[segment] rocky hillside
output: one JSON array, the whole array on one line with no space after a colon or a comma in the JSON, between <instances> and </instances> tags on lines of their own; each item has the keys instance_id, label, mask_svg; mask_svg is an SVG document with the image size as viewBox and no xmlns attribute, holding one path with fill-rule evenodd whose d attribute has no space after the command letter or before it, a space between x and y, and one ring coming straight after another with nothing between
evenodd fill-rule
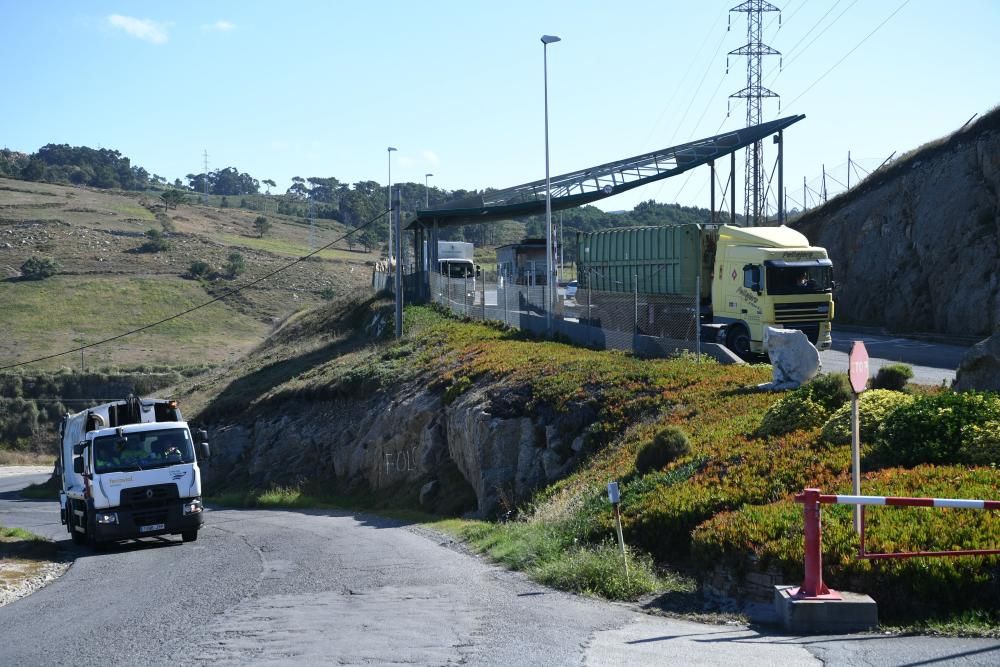
<instances>
[{"instance_id":1,"label":"rocky hillside","mask_svg":"<svg viewBox=\"0 0 1000 667\"><path fill-rule=\"evenodd\" d=\"M543 396L526 379L502 379L483 384L455 374L470 362L432 340L447 323L422 326L421 340L390 347L372 347L392 332L392 302L376 297L367 300L339 302L291 321L261 348L236 365L189 387L182 399L213 432L213 459L206 476L214 488L293 486L321 482L344 494L392 498L439 513L475 512L486 517L509 510L538 490L567 475L581 462L592 423L619 423L641 391L612 406L617 416L603 415L610 388L594 386L589 397ZM479 355L498 339L512 335L487 328L489 339L473 344ZM520 343L529 357L539 353L536 343ZM421 313L409 311L418 321Z\"/></svg>"},{"instance_id":2,"label":"rocky hillside","mask_svg":"<svg viewBox=\"0 0 1000 667\"><path fill-rule=\"evenodd\" d=\"M838 286L835 292L837 321L884 326L895 332L931 332L984 338L1000 327L1000 108L968 127L910 153L852 190L791 223L814 243L827 248L834 263Z\"/></svg>"}]
</instances>

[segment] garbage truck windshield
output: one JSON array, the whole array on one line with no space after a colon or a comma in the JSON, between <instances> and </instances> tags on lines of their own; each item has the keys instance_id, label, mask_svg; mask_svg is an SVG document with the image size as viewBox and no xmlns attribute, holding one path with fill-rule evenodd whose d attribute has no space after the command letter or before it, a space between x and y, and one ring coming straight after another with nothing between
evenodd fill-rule
<instances>
[{"instance_id":1,"label":"garbage truck windshield","mask_svg":"<svg viewBox=\"0 0 1000 667\"><path fill-rule=\"evenodd\" d=\"M125 433L121 436L112 435L95 438L94 447L95 473L142 470L152 468L165 467L181 463L191 463L195 461L193 445L188 430L183 428L167 429Z\"/></svg>"}]
</instances>

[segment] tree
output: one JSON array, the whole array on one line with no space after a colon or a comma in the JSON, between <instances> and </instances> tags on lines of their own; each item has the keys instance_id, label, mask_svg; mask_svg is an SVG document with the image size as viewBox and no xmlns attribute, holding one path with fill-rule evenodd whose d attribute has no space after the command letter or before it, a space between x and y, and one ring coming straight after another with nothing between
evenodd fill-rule
<instances>
[{"instance_id":1,"label":"tree","mask_svg":"<svg viewBox=\"0 0 1000 667\"><path fill-rule=\"evenodd\" d=\"M187 199L183 193L175 189L168 189L161 194L160 196L164 203L167 209L172 208L176 209L178 204L186 203Z\"/></svg>"},{"instance_id":2,"label":"tree","mask_svg":"<svg viewBox=\"0 0 1000 667\"><path fill-rule=\"evenodd\" d=\"M32 159L24 167L21 171L21 178L30 181L40 181L45 171L45 164L41 161L37 159Z\"/></svg>"},{"instance_id":3,"label":"tree","mask_svg":"<svg viewBox=\"0 0 1000 667\"><path fill-rule=\"evenodd\" d=\"M255 229L259 234L259 238L263 238L264 234L268 232L271 226L266 217L262 216L258 216L254 221L253 225Z\"/></svg>"},{"instance_id":4,"label":"tree","mask_svg":"<svg viewBox=\"0 0 1000 667\"><path fill-rule=\"evenodd\" d=\"M266 179L260 182L267 187L266 195L270 195L270 187L276 187L276 182L270 179Z\"/></svg>"},{"instance_id":5,"label":"tree","mask_svg":"<svg viewBox=\"0 0 1000 667\"><path fill-rule=\"evenodd\" d=\"M298 176L292 177L292 184L285 193L287 195L300 200L307 200L309 195L309 190L306 184L306 180Z\"/></svg>"},{"instance_id":6,"label":"tree","mask_svg":"<svg viewBox=\"0 0 1000 667\"><path fill-rule=\"evenodd\" d=\"M358 240L363 246L367 252L371 252L373 248L375 248L378 243L377 237L372 233L370 229L366 229L362 231Z\"/></svg>"},{"instance_id":7,"label":"tree","mask_svg":"<svg viewBox=\"0 0 1000 667\"><path fill-rule=\"evenodd\" d=\"M35 257L33 256L23 263L20 268L23 278L27 280L41 280L53 276L61 269L61 265L54 259L47 257Z\"/></svg>"},{"instance_id":8,"label":"tree","mask_svg":"<svg viewBox=\"0 0 1000 667\"><path fill-rule=\"evenodd\" d=\"M229 254L225 270L227 276L231 279L235 278L245 272L246 266L244 256L238 252L234 252Z\"/></svg>"}]
</instances>

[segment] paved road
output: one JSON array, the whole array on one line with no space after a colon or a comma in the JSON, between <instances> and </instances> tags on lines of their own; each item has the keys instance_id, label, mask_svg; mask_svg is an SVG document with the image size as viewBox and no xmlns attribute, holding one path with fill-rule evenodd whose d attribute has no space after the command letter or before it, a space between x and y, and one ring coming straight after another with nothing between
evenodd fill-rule
<instances>
[{"instance_id":1,"label":"paved road","mask_svg":"<svg viewBox=\"0 0 1000 667\"><path fill-rule=\"evenodd\" d=\"M56 503L21 500L13 490L45 476L0 476L0 524L26 528L61 541L76 561L57 582L0 609L3 664L253 664L270 663L544 665L736 665L759 664L806 665L920 665L937 664L992 665L1000 664L1000 641L885 637L872 635L827 638L768 635L741 626L718 626L647 616L626 605L612 604L552 591L460 551L436 534L379 518L345 513L223 510L209 512L199 541L184 545L177 539L153 539L101 553L73 547L59 523Z\"/></svg>"},{"instance_id":2,"label":"paved road","mask_svg":"<svg viewBox=\"0 0 1000 667\"><path fill-rule=\"evenodd\" d=\"M853 341L862 340L870 357L870 370L873 377L883 365L902 362L910 365L915 373L911 382L928 385L940 385L944 383L949 386L956 376L956 370L967 351L967 347L888 336L861 333L835 328L833 334L833 349L820 353L824 372L848 372L848 357Z\"/></svg>"}]
</instances>

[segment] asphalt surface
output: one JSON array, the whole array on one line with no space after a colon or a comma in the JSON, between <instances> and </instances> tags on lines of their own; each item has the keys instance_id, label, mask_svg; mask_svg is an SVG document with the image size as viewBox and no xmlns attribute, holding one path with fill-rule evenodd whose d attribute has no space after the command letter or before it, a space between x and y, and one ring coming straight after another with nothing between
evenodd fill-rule
<instances>
[{"instance_id":1,"label":"asphalt surface","mask_svg":"<svg viewBox=\"0 0 1000 667\"><path fill-rule=\"evenodd\" d=\"M873 378L881 366L897 363L905 363L912 367L914 374L911 382L928 385L951 385L956 376L956 370L969 348L964 346L867 333L840 328L835 325L833 333L833 349L819 353L824 372L848 372L848 356L854 341L863 341L870 358L869 367Z\"/></svg>"},{"instance_id":2,"label":"asphalt surface","mask_svg":"<svg viewBox=\"0 0 1000 667\"><path fill-rule=\"evenodd\" d=\"M14 490L46 477L0 471L0 525L18 526L60 541L75 561L65 576L31 595L0 608L0 663L12 665L90 664L298 664L655 665L819 665L995 665L1000 663L1000 641L897 637L870 634L833 637L801 637L772 634L741 626L718 626L644 615L628 605L608 603L550 590L465 553L436 533L376 517L334 512L239 510L209 511L199 541L183 545L178 538L152 538L98 553L72 546L58 519L58 503L22 500Z\"/></svg>"}]
</instances>

